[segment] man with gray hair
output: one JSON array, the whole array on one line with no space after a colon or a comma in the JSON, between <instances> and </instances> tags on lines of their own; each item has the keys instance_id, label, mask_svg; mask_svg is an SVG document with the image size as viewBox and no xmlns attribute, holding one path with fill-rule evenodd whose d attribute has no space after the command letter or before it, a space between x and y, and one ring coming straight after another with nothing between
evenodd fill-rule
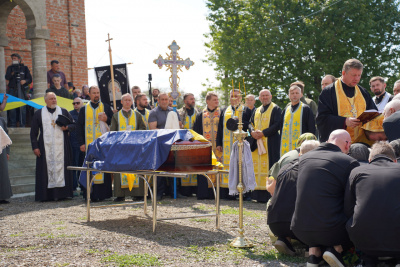
<instances>
[{"instance_id":1,"label":"man with gray hair","mask_svg":"<svg viewBox=\"0 0 400 267\"><path fill-rule=\"evenodd\" d=\"M363 65L358 59L349 59L344 64L342 70L342 77L338 79L335 83L328 85L321 93L319 97L318 112L317 119L316 117L317 126L320 136L320 141L325 142L328 138L331 132L337 129L344 129L349 132L352 142L358 137L359 130L362 125L359 119L356 119L366 110L377 109L370 95L365 89L358 85L363 71Z\"/></svg>"},{"instance_id":2,"label":"man with gray hair","mask_svg":"<svg viewBox=\"0 0 400 267\"><path fill-rule=\"evenodd\" d=\"M311 133L315 135L316 131L315 126L315 122L313 113L310 107L302 102L300 100L302 96L301 88L296 85L292 85L289 89L288 95L290 100L290 105L287 106L282 113L281 118L282 123L281 128L281 141L280 156L282 156L286 153L296 148L297 139L304 133Z\"/></svg>"},{"instance_id":3,"label":"man with gray hair","mask_svg":"<svg viewBox=\"0 0 400 267\"><path fill-rule=\"evenodd\" d=\"M394 99L394 100L387 104L384 110L384 115L383 128L387 137L389 141L392 141L400 138L400 100Z\"/></svg>"},{"instance_id":4,"label":"man with gray hair","mask_svg":"<svg viewBox=\"0 0 400 267\"><path fill-rule=\"evenodd\" d=\"M333 131L330 135L328 142L322 144L317 148L307 154L303 155L299 163L299 171L297 183L297 194L295 208L291 224L291 229L296 237L309 246L309 258L306 266L316 266L323 259L331 266L345 266L341 255L342 251L350 247L351 243L348 236L345 226L347 219L344 213L343 199L349 175L352 169L359 166L359 162L347 155L351 142L350 134L346 131L341 129ZM326 248L325 252L321 251L322 247Z\"/></svg>"},{"instance_id":5,"label":"man with gray hair","mask_svg":"<svg viewBox=\"0 0 400 267\"><path fill-rule=\"evenodd\" d=\"M369 158L370 164L361 166L352 170L346 190L345 197L345 212L348 219L346 226L348 232L351 240L358 250L362 251L363 266L378 266L378 257L395 257L400 264L400 248L399 244L400 230L399 226L400 216L400 201L399 203L400 180L399 176L400 170L400 166L397 162L395 154L392 147L386 142L378 142L373 145Z\"/></svg>"},{"instance_id":6,"label":"man with gray hair","mask_svg":"<svg viewBox=\"0 0 400 267\"><path fill-rule=\"evenodd\" d=\"M400 93L400 80L397 80L394 84L393 90L393 94L396 95Z\"/></svg>"},{"instance_id":7,"label":"man with gray hair","mask_svg":"<svg viewBox=\"0 0 400 267\"><path fill-rule=\"evenodd\" d=\"M52 92L48 92L44 97L46 106L41 109L36 111L33 118L30 135L33 152L37 158L36 159L35 201L41 201L58 200L68 198L72 198L73 194L73 181L71 171L67 171L67 166L71 166L71 150L70 141L68 135L68 131L74 130L73 119L67 110L57 105L57 96ZM62 114L64 119L59 119Z\"/></svg>"},{"instance_id":8,"label":"man with gray hair","mask_svg":"<svg viewBox=\"0 0 400 267\"><path fill-rule=\"evenodd\" d=\"M245 106L246 106L252 111L250 112L254 112L255 108L255 104L256 100L254 95L252 94L248 94L247 96L246 94L245 101Z\"/></svg>"},{"instance_id":9,"label":"man with gray hair","mask_svg":"<svg viewBox=\"0 0 400 267\"><path fill-rule=\"evenodd\" d=\"M113 131L125 131L146 130L146 126L142 115L138 112L131 109L133 103L133 99L131 94L127 93L121 96L121 101L122 107L120 111L112 115L110 130ZM114 174L114 196L116 197L115 202L121 202L125 201L125 197L130 196L133 198L142 198L144 194L144 184L142 180L138 176L134 176L133 189L129 190L128 182L128 178L131 174L123 173L121 174Z\"/></svg>"}]
</instances>

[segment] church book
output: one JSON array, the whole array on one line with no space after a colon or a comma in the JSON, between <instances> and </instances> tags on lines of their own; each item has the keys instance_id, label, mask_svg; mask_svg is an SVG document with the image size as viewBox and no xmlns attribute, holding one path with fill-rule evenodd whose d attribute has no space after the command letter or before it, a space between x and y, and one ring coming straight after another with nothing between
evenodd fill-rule
<instances>
[{"instance_id":1,"label":"church book","mask_svg":"<svg viewBox=\"0 0 400 267\"><path fill-rule=\"evenodd\" d=\"M376 117L380 115L381 113L378 111L373 109L371 110L367 110L362 113L357 119L358 119L364 124L372 120Z\"/></svg>"}]
</instances>

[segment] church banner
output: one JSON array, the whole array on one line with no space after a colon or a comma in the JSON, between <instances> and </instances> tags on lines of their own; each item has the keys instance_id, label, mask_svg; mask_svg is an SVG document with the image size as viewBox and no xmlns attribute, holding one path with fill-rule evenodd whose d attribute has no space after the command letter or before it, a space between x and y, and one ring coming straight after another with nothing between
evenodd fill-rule
<instances>
[{"instance_id":1,"label":"church banner","mask_svg":"<svg viewBox=\"0 0 400 267\"><path fill-rule=\"evenodd\" d=\"M110 105L111 106L113 105L113 101L112 84L111 77L110 66L103 66L101 67L96 67L94 68L99 89L100 89L101 101ZM114 75L114 81L116 102L118 111L121 108L121 96L126 93L130 93L129 81L128 77L127 68L127 64L120 64L116 65L113 65Z\"/></svg>"}]
</instances>

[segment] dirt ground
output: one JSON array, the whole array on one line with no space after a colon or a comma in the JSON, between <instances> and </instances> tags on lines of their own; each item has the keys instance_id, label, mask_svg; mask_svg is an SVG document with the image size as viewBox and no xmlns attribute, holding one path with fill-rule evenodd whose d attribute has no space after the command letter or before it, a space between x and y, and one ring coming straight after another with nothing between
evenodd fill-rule
<instances>
[{"instance_id":1,"label":"dirt ground","mask_svg":"<svg viewBox=\"0 0 400 267\"><path fill-rule=\"evenodd\" d=\"M245 213L244 217L245 235L255 246L250 249L236 249L229 246L229 241L237 237L238 219L238 201L221 201L221 227L217 230L215 217L208 217L162 221L157 223L156 234L152 230L152 209L149 200L148 215L143 214L143 205L91 209L91 222L86 221L86 205L82 198L52 202L35 202L33 196L18 198L12 198L10 204L0 206L0 266L303 266L307 259L302 256L304 252L299 249L299 257L287 257L279 255L272 245L267 231L265 204L250 202L245 202ZM198 200L194 197L175 200L167 198L158 203L158 218L197 215L214 212L214 200ZM93 206L112 203L111 200L100 203L93 203ZM133 200L127 200L128 204Z\"/></svg>"}]
</instances>

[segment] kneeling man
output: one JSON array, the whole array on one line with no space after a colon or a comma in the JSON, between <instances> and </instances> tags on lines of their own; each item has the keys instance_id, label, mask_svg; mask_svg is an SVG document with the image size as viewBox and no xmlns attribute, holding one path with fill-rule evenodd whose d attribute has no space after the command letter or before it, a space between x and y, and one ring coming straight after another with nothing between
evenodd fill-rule
<instances>
[{"instance_id":1,"label":"kneeling man","mask_svg":"<svg viewBox=\"0 0 400 267\"><path fill-rule=\"evenodd\" d=\"M347 223L346 227L350 237L357 249L363 252L364 266L377 266L377 257L394 257L400 260L400 230L399 226L400 218L400 203L399 199L400 185L400 166L397 162L394 150L387 142L378 142L373 145L370 155L370 164L361 166L354 169L351 173L349 181L349 186L346 191L345 198L345 209L346 215L350 218Z\"/></svg>"}]
</instances>

